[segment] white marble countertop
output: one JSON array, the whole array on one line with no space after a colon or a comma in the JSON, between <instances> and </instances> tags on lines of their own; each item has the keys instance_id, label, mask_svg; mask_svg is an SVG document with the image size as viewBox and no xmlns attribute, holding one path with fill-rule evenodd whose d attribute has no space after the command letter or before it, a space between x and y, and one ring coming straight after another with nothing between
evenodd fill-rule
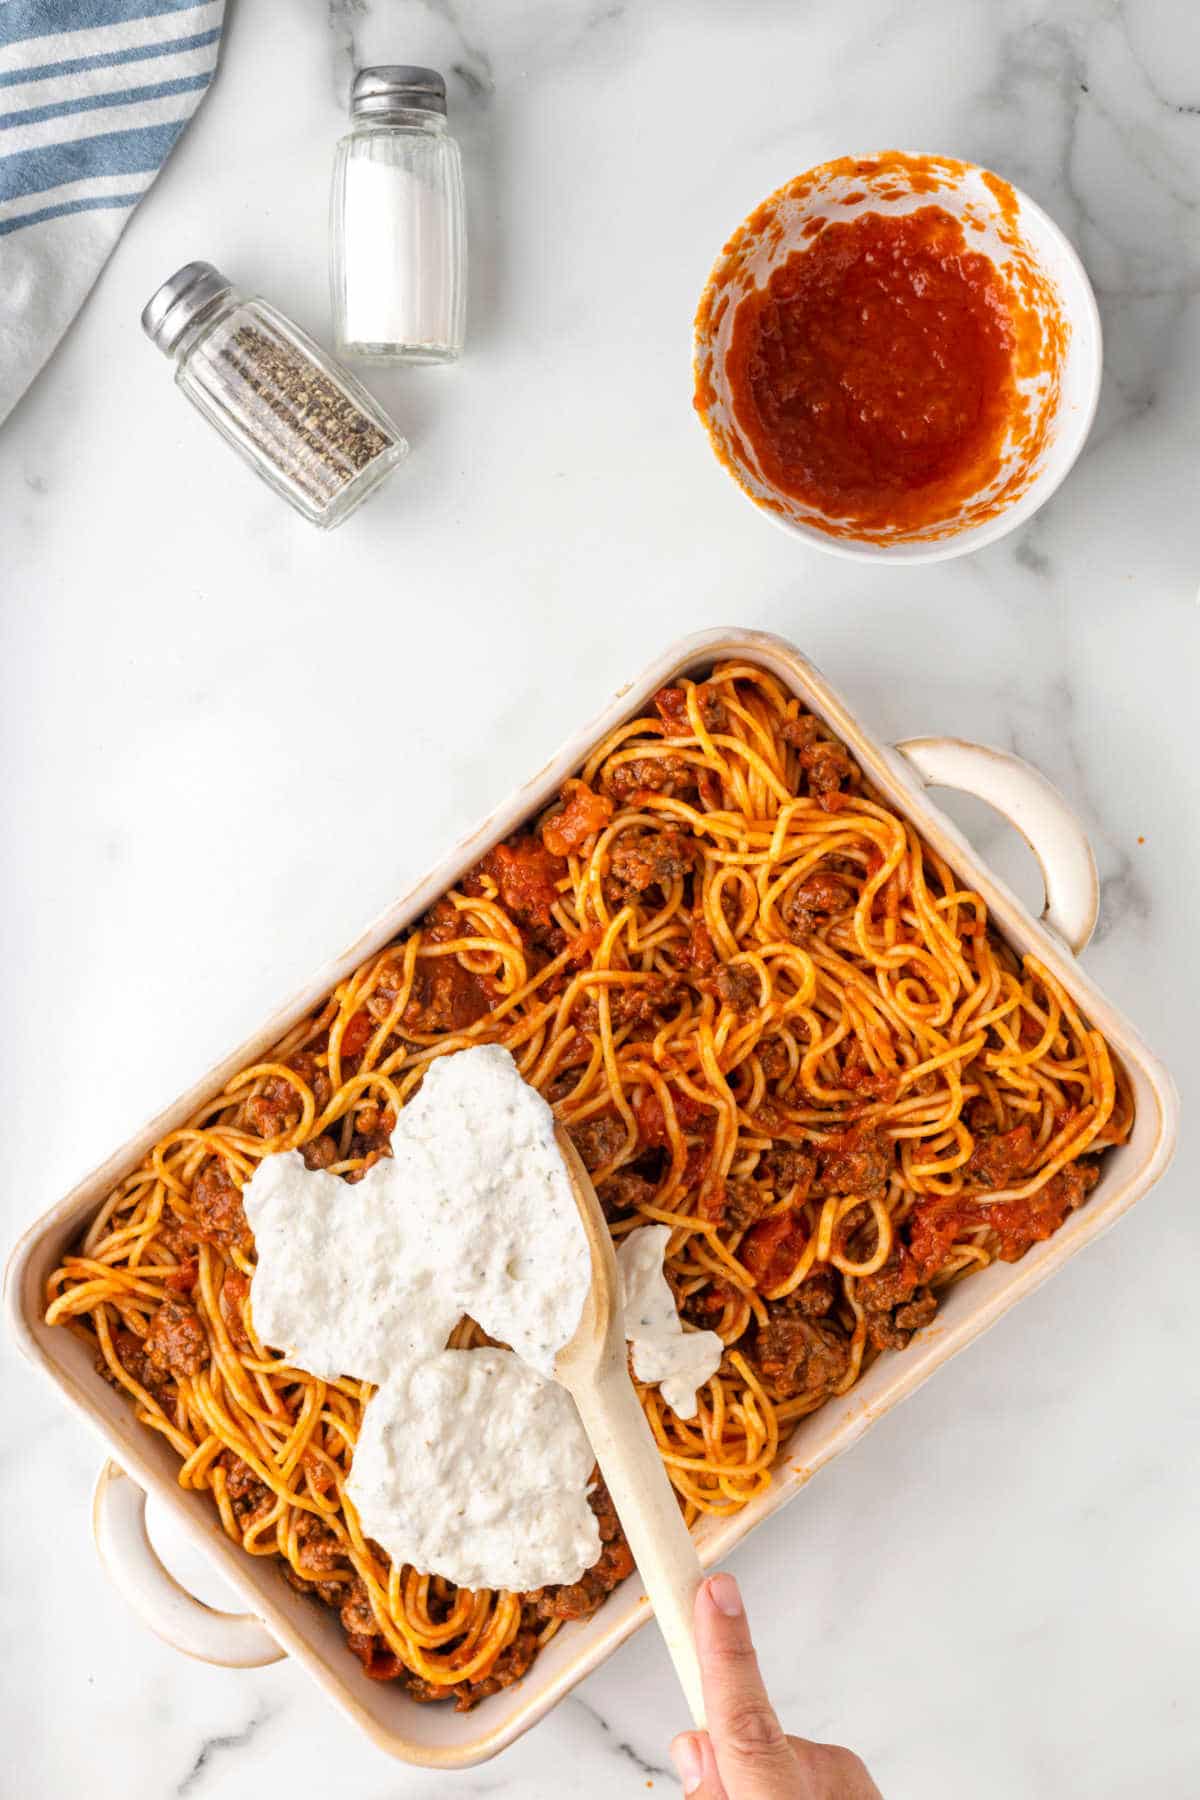
<instances>
[{"instance_id":1,"label":"white marble countertop","mask_svg":"<svg viewBox=\"0 0 1200 1800\"><path fill-rule=\"evenodd\" d=\"M1189 1088L1196 1071L1197 740L1200 354L1200 14L1177 0L938 0L932 5L527 3L234 5L219 79L62 348L0 436L5 881L4 1227L16 1231L225 1050L673 636L719 622L769 627L800 643L883 738L947 732L1017 748L1059 783L1094 833L1105 912L1087 964ZM1195 1794L1200 1366L1194 1145L1188 1133L1176 1168L1130 1218L892 1416L736 1557L779 1707L793 1729L854 1744L891 1800ZM1034 195L1075 238L1098 288L1107 339L1103 407L1083 463L1031 526L972 559L912 571L845 564L798 545L757 518L714 464L689 408L689 318L714 251L751 205L789 175L834 153L890 145L960 154L994 166ZM7 1791L34 1800L249 1800L262 1794L541 1798L677 1792L666 1745L682 1714L663 1649L645 1632L510 1754L471 1774L443 1778L389 1763L289 1667L230 1674L187 1663L146 1634L97 1569L86 1520L98 1449L5 1345L3 1718ZM326 184L352 63L425 60L445 68L471 189L471 352L459 370L386 374L374 383L414 445L392 487L337 534L318 536L245 475L182 400L137 326L141 303L180 261L207 256L326 336ZM950 805L1032 899L1032 865L977 805Z\"/></svg>"}]
</instances>

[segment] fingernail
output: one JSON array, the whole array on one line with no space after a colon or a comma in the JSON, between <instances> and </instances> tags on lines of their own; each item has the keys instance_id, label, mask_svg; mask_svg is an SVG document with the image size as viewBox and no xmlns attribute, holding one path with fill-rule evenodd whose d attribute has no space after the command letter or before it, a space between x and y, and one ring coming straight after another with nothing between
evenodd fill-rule
<instances>
[{"instance_id":1,"label":"fingernail","mask_svg":"<svg viewBox=\"0 0 1200 1800\"><path fill-rule=\"evenodd\" d=\"M730 1618L741 1616L744 1610L738 1585L733 1577L726 1573L720 1573L708 1579L706 1584L709 1597L718 1611Z\"/></svg>"},{"instance_id":2,"label":"fingernail","mask_svg":"<svg viewBox=\"0 0 1200 1800\"><path fill-rule=\"evenodd\" d=\"M694 1793L700 1786L704 1776L704 1763L703 1752L695 1735L683 1735L674 1741L671 1748L672 1754L685 1795Z\"/></svg>"}]
</instances>

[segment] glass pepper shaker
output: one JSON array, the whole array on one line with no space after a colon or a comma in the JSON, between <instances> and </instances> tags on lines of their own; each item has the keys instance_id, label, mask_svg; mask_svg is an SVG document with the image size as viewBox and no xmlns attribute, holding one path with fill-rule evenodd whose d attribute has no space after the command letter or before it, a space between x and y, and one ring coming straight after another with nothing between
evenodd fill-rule
<instances>
[{"instance_id":1,"label":"glass pepper shaker","mask_svg":"<svg viewBox=\"0 0 1200 1800\"><path fill-rule=\"evenodd\" d=\"M407 452L407 443L364 387L321 350L302 330L265 301L243 295L210 263L199 261L186 264L157 290L142 312L142 327L158 348L175 360L177 386L268 484L312 522L326 529L337 525L383 481Z\"/></svg>"},{"instance_id":2,"label":"glass pepper shaker","mask_svg":"<svg viewBox=\"0 0 1200 1800\"><path fill-rule=\"evenodd\" d=\"M460 150L447 128L445 83L437 71L404 64L364 68L356 76L351 97L352 130L338 144L331 195L331 281L336 343L340 354L377 362L447 362L460 356L464 340L466 280L465 204Z\"/></svg>"}]
</instances>

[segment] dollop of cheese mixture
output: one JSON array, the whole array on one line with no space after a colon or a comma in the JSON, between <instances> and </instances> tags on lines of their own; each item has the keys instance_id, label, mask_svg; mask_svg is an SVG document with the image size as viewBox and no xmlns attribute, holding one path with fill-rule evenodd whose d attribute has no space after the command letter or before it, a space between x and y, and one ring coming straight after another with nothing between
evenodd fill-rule
<instances>
[{"instance_id":1,"label":"dollop of cheese mixture","mask_svg":"<svg viewBox=\"0 0 1200 1800\"><path fill-rule=\"evenodd\" d=\"M662 1268L671 1228L664 1224L650 1224L625 1237L617 1253L627 1339L631 1342L634 1373L641 1382L659 1385L663 1398L679 1418L690 1419L697 1414L698 1390L718 1368L724 1346L720 1337L709 1329L686 1333L677 1312L674 1296Z\"/></svg>"},{"instance_id":2,"label":"dollop of cheese mixture","mask_svg":"<svg viewBox=\"0 0 1200 1800\"><path fill-rule=\"evenodd\" d=\"M298 1367L325 1380L345 1376L379 1385L366 1410L346 1492L364 1528L395 1560L466 1586L526 1590L576 1580L600 1557L600 1534L586 1497L593 1455L570 1397L552 1380L555 1357L575 1332L591 1278L587 1246L546 1102L523 1081L507 1049L479 1045L436 1060L394 1129L391 1152L354 1185L307 1167L297 1151L265 1158L242 1193L258 1256L250 1297L256 1331ZM669 1227L644 1227L627 1238L618 1255L635 1371L641 1381L660 1381L664 1398L683 1418L695 1415L697 1389L720 1363L721 1341L713 1332L684 1333L661 1265ZM464 1313L513 1349L446 1350L446 1339Z\"/></svg>"},{"instance_id":3,"label":"dollop of cheese mixture","mask_svg":"<svg viewBox=\"0 0 1200 1800\"><path fill-rule=\"evenodd\" d=\"M263 1159L242 1196L255 1238L259 1262L252 1286L253 1317L260 1335L314 1375L348 1374L380 1383L416 1355L442 1350L457 1320L466 1313L544 1375L552 1375L555 1356L576 1330L591 1277L587 1245L545 1100L522 1080L507 1049L486 1044L440 1058L431 1065L419 1093L401 1112L391 1140L391 1151L353 1185L323 1171L308 1171L298 1151Z\"/></svg>"},{"instance_id":4,"label":"dollop of cheese mixture","mask_svg":"<svg viewBox=\"0 0 1200 1800\"><path fill-rule=\"evenodd\" d=\"M482 1348L466 1351L444 1350L394 1374L367 1406L347 1488L366 1534L419 1570L441 1573L462 1587L526 1591L559 1581L576 1581L600 1556L599 1526L586 1498L594 1456L568 1392L503 1349Z\"/></svg>"}]
</instances>

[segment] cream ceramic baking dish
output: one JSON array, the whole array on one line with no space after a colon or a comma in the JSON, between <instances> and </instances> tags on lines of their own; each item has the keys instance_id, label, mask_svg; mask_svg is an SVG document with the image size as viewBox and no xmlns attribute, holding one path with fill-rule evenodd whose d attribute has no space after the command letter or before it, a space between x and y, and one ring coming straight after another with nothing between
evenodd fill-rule
<instances>
[{"instance_id":1,"label":"cream ceramic baking dish","mask_svg":"<svg viewBox=\"0 0 1200 1800\"><path fill-rule=\"evenodd\" d=\"M253 1666L289 1653L380 1747L400 1759L433 1767L460 1767L486 1759L511 1744L649 1617L635 1573L590 1620L564 1627L523 1680L466 1714L414 1703L396 1685L371 1682L347 1651L336 1617L284 1584L274 1559L249 1558L224 1536L208 1496L179 1488L176 1458L162 1439L139 1425L130 1407L96 1374L86 1347L67 1332L42 1325L44 1282L102 1198L163 1133L177 1126L241 1067L256 1059L358 964L406 927L487 850L547 803L605 733L640 710L660 685L731 655L768 669L842 738L871 781L968 883L983 893L999 929L1020 952L1035 950L1122 1057L1134 1085L1137 1113L1131 1142L1105 1156L1102 1179L1085 1207L1018 1264L996 1264L949 1291L934 1324L901 1353L882 1355L853 1390L800 1424L766 1493L739 1515L709 1524L698 1536L704 1562L716 1562L946 1361L1113 1223L1163 1172L1173 1152L1178 1104L1169 1074L1074 962L1094 929L1098 899L1095 864L1083 831L1059 795L1033 768L1005 753L946 738L920 739L890 749L875 743L813 666L789 643L761 633L723 629L684 639L662 654L549 762L264 1026L30 1228L10 1259L5 1292L11 1328L24 1351L101 1438L109 1454L96 1489L94 1511L96 1545L111 1574L147 1622L180 1650L228 1666ZM1012 820L1027 838L1043 871L1047 905L1040 923L1030 916L926 795L930 785L956 786L986 799ZM160 1565L144 1533L145 1495L152 1491L211 1557L250 1610L245 1616L215 1612L181 1589Z\"/></svg>"}]
</instances>

